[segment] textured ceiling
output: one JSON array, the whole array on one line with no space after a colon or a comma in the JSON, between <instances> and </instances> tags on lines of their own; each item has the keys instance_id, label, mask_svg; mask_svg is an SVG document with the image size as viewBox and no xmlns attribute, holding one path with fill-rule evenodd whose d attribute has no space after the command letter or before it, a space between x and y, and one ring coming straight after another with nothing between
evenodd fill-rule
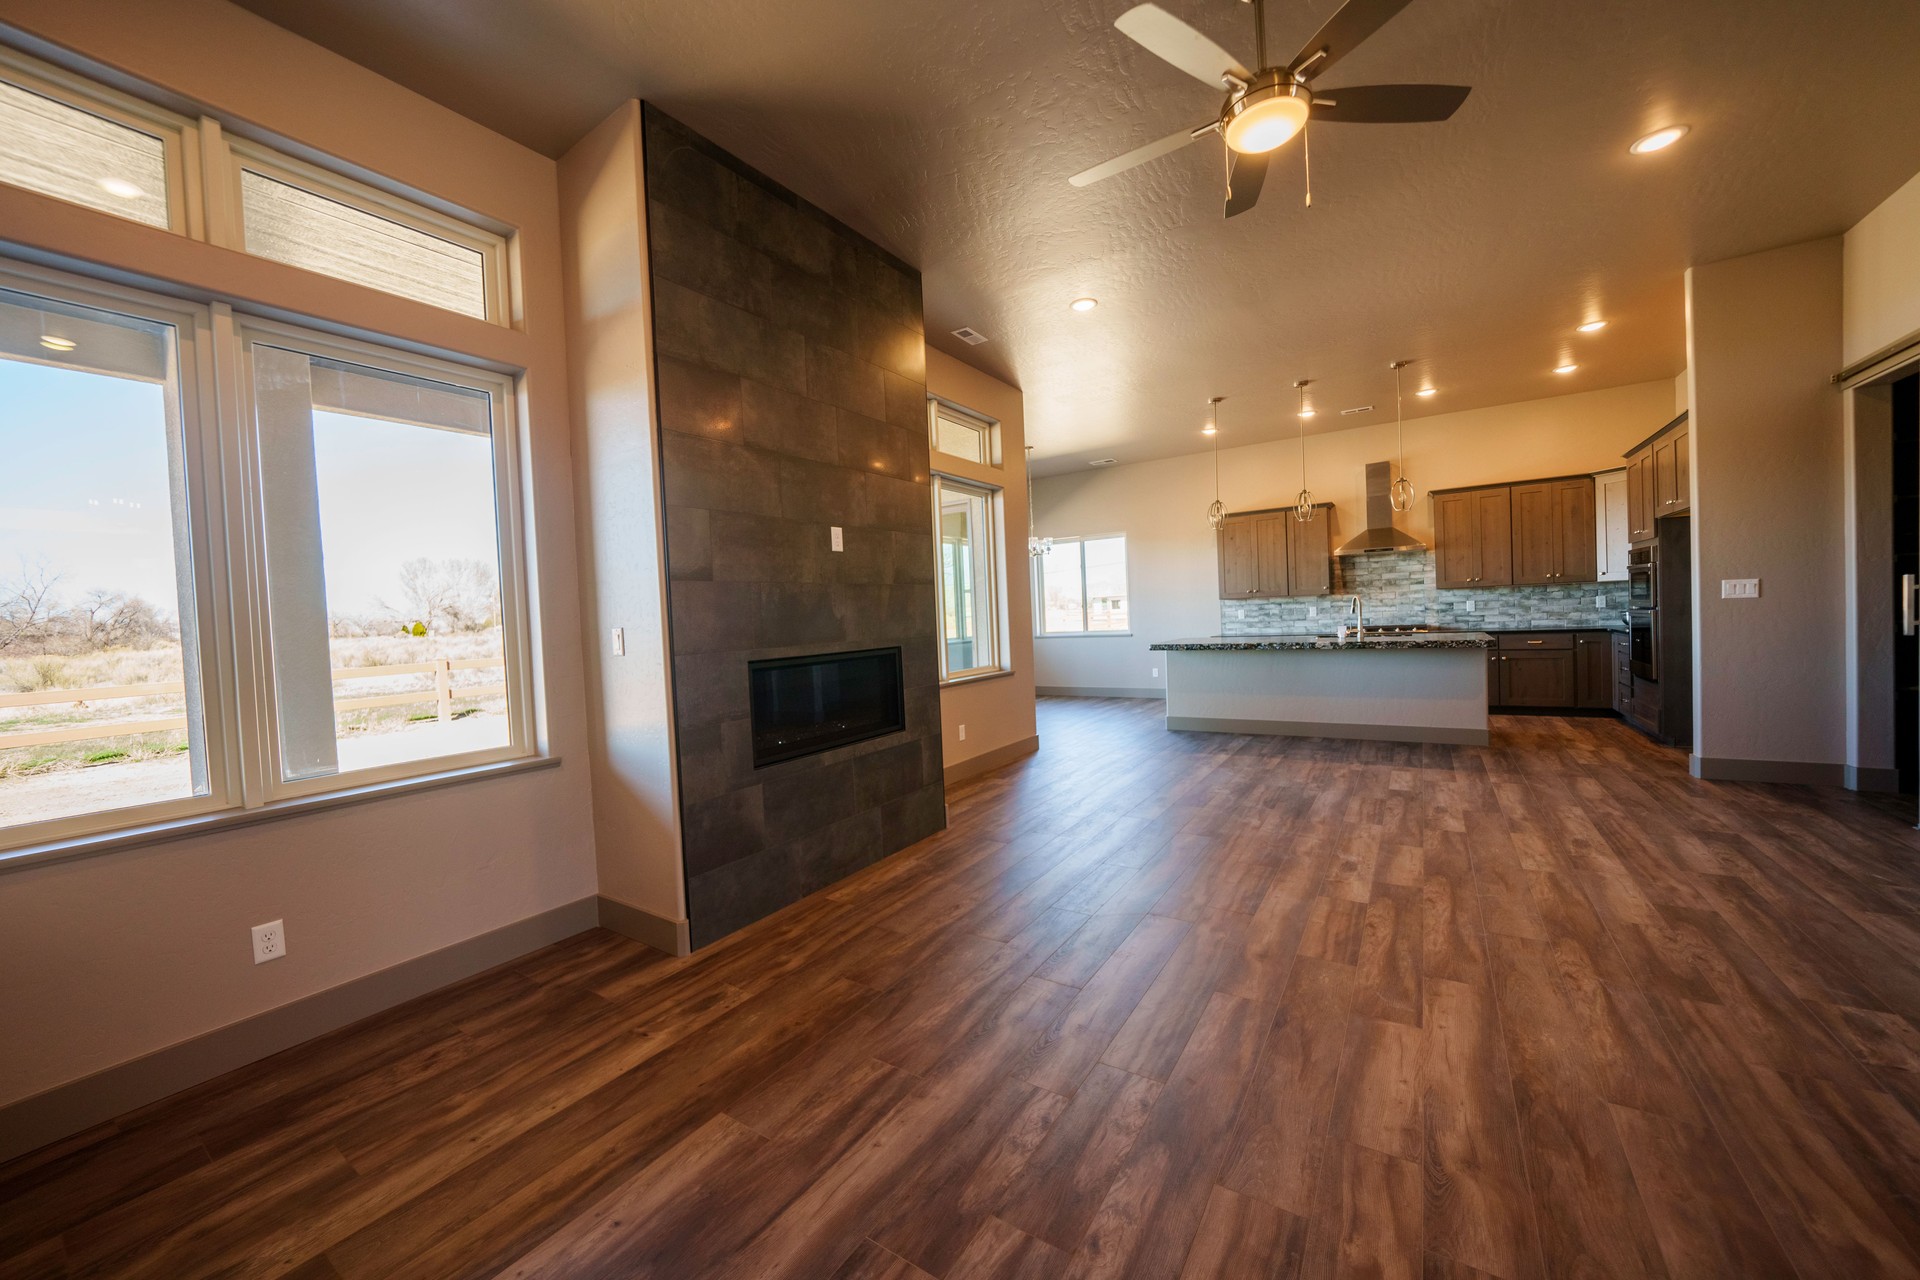
<instances>
[{"instance_id":1,"label":"textured ceiling","mask_svg":"<svg viewBox=\"0 0 1920 1280\"><path fill-rule=\"evenodd\" d=\"M1111 29L1131 0L740 0L728 6L655 0L240 0L247 7L545 153L557 155L627 96L649 99L924 270L929 341L1022 387L1040 473L1111 455L1128 461L1195 451L1206 396L1225 395L1223 440L1242 443L1294 433L1294 379L1314 378L1318 431L1357 424L1333 411L1368 402L1392 414L1390 359L1415 359L1406 376L1441 388L1408 411L1441 412L1673 376L1684 365L1682 273L1687 266L1845 230L1920 168L1920 5L1911 0L1417 0L1321 84L1424 81L1473 85L1467 105L1446 125L1314 127L1314 207L1303 209L1299 142L1280 153L1255 212L1222 220L1219 144L1210 140L1084 190L1067 185L1068 174L1211 115L1218 98ZM1251 63L1251 10L1234 0L1159 0ZM1315 31L1337 0L1269 0L1270 41L1283 57ZM1625 148L1638 134L1680 120L1694 132L1668 153L1633 158ZM992 339L974 348L946 335L964 324ZM1592 313L1612 322L1597 336L1573 332ZM1085 294L1102 304L1082 317L1065 304ZM1582 367L1569 377L1549 371L1569 357Z\"/></svg>"}]
</instances>

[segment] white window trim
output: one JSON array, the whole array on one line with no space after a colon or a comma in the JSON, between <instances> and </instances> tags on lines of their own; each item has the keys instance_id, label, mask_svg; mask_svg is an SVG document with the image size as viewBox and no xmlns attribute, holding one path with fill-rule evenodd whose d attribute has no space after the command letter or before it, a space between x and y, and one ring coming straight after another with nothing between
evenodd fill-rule
<instances>
[{"instance_id":1,"label":"white window trim","mask_svg":"<svg viewBox=\"0 0 1920 1280\"><path fill-rule=\"evenodd\" d=\"M1005 572L1002 529L1004 505L1004 489L962 476L936 471L932 477L932 503L936 556L936 609L940 630L940 685L958 684L1010 673L1005 615ZM988 626L976 626L981 635L992 633L993 662L959 671L947 670L947 642L945 634L945 565L938 560L941 546L941 491L945 484L986 497L987 514L985 531L989 607ZM978 625L980 611L976 601L975 616Z\"/></svg>"},{"instance_id":2,"label":"white window trim","mask_svg":"<svg viewBox=\"0 0 1920 1280\"><path fill-rule=\"evenodd\" d=\"M506 238L413 201L295 158L273 148L220 131L228 165L218 197L225 203L224 216L211 221L233 240L226 246L246 253L245 220L241 174L247 170L481 254L486 316L476 317L500 326L510 324Z\"/></svg>"},{"instance_id":3,"label":"white window trim","mask_svg":"<svg viewBox=\"0 0 1920 1280\"><path fill-rule=\"evenodd\" d=\"M1036 639L1072 639L1126 637L1134 634L1130 627L1125 630L1089 630L1053 632L1045 630L1045 586L1044 557L1035 556L1031 578ZM1085 542L1118 538L1126 541L1129 537L1124 531L1052 537L1054 546L1070 543L1081 544L1081 604L1083 625L1089 619L1085 578L1084 547ZM1132 616L1131 569L1132 559L1130 545L1126 555L1123 573L1129 620Z\"/></svg>"},{"instance_id":4,"label":"white window trim","mask_svg":"<svg viewBox=\"0 0 1920 1280\"><path fill-rule=\"evenodd\" d=\"M167 184L168 230L195 238L205 237L198 122L0 45L0 78L28 91L160 139L162 143ZM110 217L125 217L107 210L94 209ZM141 226L153 226L143 220L127 218ZM57 194L37 193L58 200Z\"/></svg>"},{"instance_id":5,"label":"white window trim","mask_svg":"<svg viewBox=\"0 0 1920 1280\"><path fill-rule=\"evenodd\" d=\"M402 779L423 773L423 765L435 772L520 758L533 752L528 601L521 548L524 532L520 503L519 444L512 378L270 320L238 315L233 320L240 412L230 433L241 455L236 461L245 470L243 527L229 526L229 557L247 565L245 624L236 626L253 658L242 670L250 685L247 701L262 710L254 737L258 747L249 763L258 771L244 790L253 804ZM259 501L261 459L253 405L251 352L256 341L306 354L379 368L487 393L491 401L497 547L502 608L502 641L508 697L509 744L500 747L288 782L282 776L277 705L273 693L274 655L263 586L266 581L266 515Z\"/></svg>"},{"instance_id":6,"label":"white window trim","mask_svg":"<svg viewBox=\"0 0 1920 1280\"><path fill-rule=\"evenodd\" d=\"M496 776L504 766L535 766L552 758L540 756L522 476L525 462L516 377L265 318L237 314L224 302L204 306L0 257L0 287L170 324L176 332L188 527L193 562L208 795L100 811L0 829L0 868L128 846L330 804L473 776ZM271 655L264 623L264 547L246 342L251 336L321 356L484 391L490 398L509 745L284 783L279 780Z\"/></svg>"},{"instance_id":7,"label":"white window trim","mask_svg":"<svg viewBox=\"0 0 1920 1280\"><path fill-rule=\"evenodd\" d=\"M1000 421L940 396L928 394L928 434L930 450L939 457L952 459L961 464L998 470L1003 468ZM986 458L978 461L940 450L938 418L943 411L983 430Z\"/></svg>"}]
</instances>

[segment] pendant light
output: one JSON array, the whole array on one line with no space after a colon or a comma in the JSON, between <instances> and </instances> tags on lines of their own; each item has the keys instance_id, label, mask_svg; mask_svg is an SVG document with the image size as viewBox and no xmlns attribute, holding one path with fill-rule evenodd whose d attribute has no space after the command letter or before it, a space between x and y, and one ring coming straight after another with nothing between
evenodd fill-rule
<instances>
[{"instance_id":1,"label":"pendant light","mask_svg":"<svg viewBox=\"0 0 1920 1280\"><path fill-rule=\"evenodd\" d=\"M1297 495L1293 514L1297 522L1312 522L1316 515L1313 497L1307 485L1306 452L1305 438L1306 432L1306 420L1314 415L1306 401L1306 388L1311 380L1302 379L1294 384L1299 393L1300 444L1302 487Z\"/></svg>"},{"instance_id":2,"label":"pendant light","mask_svg":"<svg viewBox=\"0 0 1920 1280\"><path fill-rule=\"evenodd\" d=\"M1027 544L1030 557L1039 558L1049 553L1053 545L1053 539L1036 537L1034 530L1033 503L1033 489L1031 475L1031 456L1034 447L1028 444L1025 448L1025 468L1029 533Z\"/></svg>"},{"instance_id":3,"label":"pendant light","mask_svg":"<svg viewBox=\"0 0 1920 1280\"><path fill-rule=\"evenodd\" d=\"M1390 489L1390 504L1393 511L1404 512L1412 510L1415 493L1414 488L1406 477L1404 461L1404 429L1401 379L1400 370L1410 361L1396 361L1389 364L1395 376L1396 398L1396 422L1398 433L1399 478L1395 480Z\"/></svg>"},{"instance_id":4,"label":"pendant light","mask_svg":"<svg viewBox=\"0 0 1920 1280\"><path fill-rule=\"evenodd\" d=\"M1218 452L1218 405L1225 398L1216 396L1209 399L1207 424L1202 433L1212 437L1215 486L1215 499L1208 508L1207 515L1210 526L1216 530L1222 529L1226 521L1226 509L1220 498Z\"/></svg>"}]
</instances>

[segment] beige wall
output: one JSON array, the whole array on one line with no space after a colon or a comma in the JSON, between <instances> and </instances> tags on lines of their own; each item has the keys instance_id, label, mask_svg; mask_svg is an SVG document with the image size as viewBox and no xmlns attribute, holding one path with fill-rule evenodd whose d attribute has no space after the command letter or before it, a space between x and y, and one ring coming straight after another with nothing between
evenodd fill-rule
<instances>
[{"instance_id":1,"label":"beige wall","mask_svg":"<svg viewBox=\"0 0 1920 1280\"><path fill-rule=\"evenodd\" d=\"M583 708L554 163L261 20L215 0L69 0L57 5L0 0L0 20L94 57L239 122L350 161L517 228L525 315L517 329L494 326L13 189L0 187L0 224L9 240L78 262L135 272L156 261L190 295L263 299L372 337L404 330L431 346L474 351L500 366L526 369L523 390L541 735L561 767L362 804L198 838L0 873L0 1103L11 1101L595 893ZM290 954L264 967L251 964L249 926L284 918Z\"/></svg>"},{"instance_id":2,"label":"beige wall","mask_svg":"<svg viewBox=\"0 0 1920 1280\"><path fill-rule=\"evenodd\" d=\"M999 420L1003 466L995 470L936 455L934 466L958 476L1003 486L1001 541L1005 560L1004 641L1011 671L1008 675L945 686L942 690L943 760L949 774L976 757L1017 747L1036 736L1035 669L1029 558L1026 552L1028 495L1023 466L1025 439L1021 391L930 347L927 352L928 393ZM960 726L966 725L967 739L958 738Z\"/></svg>"},{"instance_id":3,"label":"beige wall","mask_svg":"<svg viewBox=\"0 0 1920 1280\"><path fill-rule=\"evenodd\" d=\"M1850 364L1888 346L1920 334L1920 178L1918 174L1844 235L1844 320L1843 363Z\"/></svg>"},{"instance_id":4,"label":"beige wall","mask_svg":"<svg viewBox=\"0 0 1920 1280\"><path fill-rule=\"evenodd\" d=\"M682 936L687 918L668 672L664 558L655 416L641 115L638 101L628 101L560 161L561 226L564 240L579 523L596 852L600 894L674 925ZM614 654L610 632L623 631L624 654Z\"/></svg>"},{"instance_id":5,"label":"beige wall","mask_svg":"<svg viewBox=\"0 0 1920 1280\"><path fill-rule=\"evenodd\" d=\"M1755 766L1724 761L1818 766L1836 781L1847 758L1845 452L1841 397L1829 381L1842 359L1842 243L1838 236L1690 269L1687 276L1695 591L1695 756L1705 776L1754 776ZM1760 599L1723 600L1719 589L1723 578L1761 578Z\"/></svg>"},{"instance_id":6,"label":"beige wall","mask_svg":"<svg viewBox=\"0 0 1920 1280\"><path fill-rule=\"evenodd\" d=\"M1217 632L1219 625L1215 539L1204 514L1215 493L1211 455L1201 454L1077 473L1035 481L1037 529L1046 536L1127 534L1133 635L1049 637L1035 641L1039 687L1160 692L1165 666L1146 646L1155 641ZM1420 492L1414 510L1400 517L1401 526L1424 541L1431 541L1431 489L1595 471L1618 465L1622 454L1673 416L1674 383L1663 381L1415 419L1406 426L1406 471ZM1316 500L1334 502L1334 546L1364 529L1364 466L1396 455L1395 427L1391 421L1308 438L1308 479ZM1299 444L1284 442L1220 449L1220 496L1231 511L1290 505L1301 483ZM1222 445L1233 439L1233 404L1222 406Z\"/></svg>"}]
</instances>

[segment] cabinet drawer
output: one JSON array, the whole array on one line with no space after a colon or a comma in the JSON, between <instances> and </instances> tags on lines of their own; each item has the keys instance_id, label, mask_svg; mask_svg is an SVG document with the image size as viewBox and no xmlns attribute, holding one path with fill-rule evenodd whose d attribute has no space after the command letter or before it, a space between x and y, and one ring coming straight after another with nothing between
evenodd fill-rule
<instances>
[{"instance_id":1,"label":"cabinet drawer","mask_svg":"<svg viewBox=\"0 0 1920 1280\"><path fill-rule=\"evenodd\" d=\"M1498 636L1498 647L1503 650L1573 649L1574 637L1572 632L1545 632L1541 633L1503 634Z\"/></svg>"}]
</instances>

